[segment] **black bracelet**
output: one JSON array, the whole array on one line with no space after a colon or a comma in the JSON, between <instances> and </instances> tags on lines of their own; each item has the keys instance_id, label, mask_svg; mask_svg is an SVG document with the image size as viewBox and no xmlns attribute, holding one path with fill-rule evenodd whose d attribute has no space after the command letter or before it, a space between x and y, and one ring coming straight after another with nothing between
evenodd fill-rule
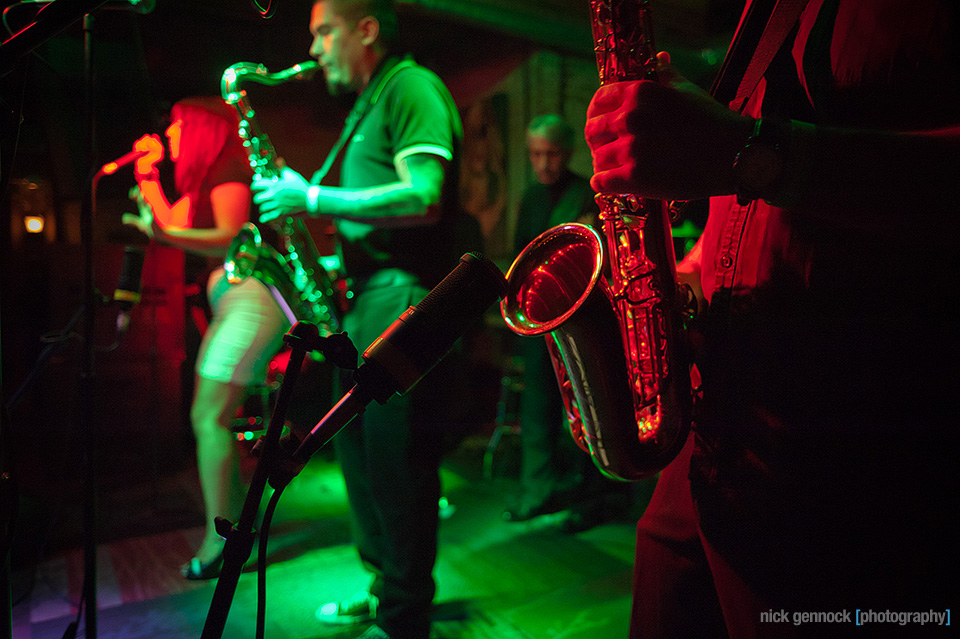
<instances>
[{"instance_id":1,"label":"black bracelet","mask_svg":"<svg viewBox=\"0 0 960 639\"><path fill-rule=\"evenodd\" d=\"M765 196L769 199L782 179L784 167L784 151L786 139L783 126L778 121L768 118L761 118L756 120L754 132L748 139L743 148L736 156L733 167L738 205L744 206L755 200Z\"/></svg>"}]
</instances>

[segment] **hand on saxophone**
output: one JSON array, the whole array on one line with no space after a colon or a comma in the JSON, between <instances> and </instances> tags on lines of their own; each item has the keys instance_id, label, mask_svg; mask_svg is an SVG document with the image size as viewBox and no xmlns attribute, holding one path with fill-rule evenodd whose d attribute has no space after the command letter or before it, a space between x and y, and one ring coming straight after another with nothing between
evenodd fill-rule
<instances>
[{"instance_id":1,"label":"hand on saxophone","mask_svg":"<svg viewBox=\"0 0 960 639\"><path fill-rule=\"evenodd\" d=\"M585 136L593 156L594 175L590 183L597 192L630 193L644 197L669 200L689 200L735 192L735 181L732 168L737 154L753 131L753 120L738 115L716 101L705 91L678 73L671 65L669 54L662 52L658 54L657 81L648 80L615 82L600 86L588 108Z\"/></svg>"},{"instance_id":2,"label":"hand on saxophone","mask_svg":"<svg viewBox=\"0 0 960 639\"><path fill-rule=\"evenodd\" d=\"M275 180L255 178L251 185L251 189L254 193L253 201L259 208L260 213L259 222L268 222L280 217L292 215L305 211L307 204L307 192L310 186L309 182L297 172L287 167L283 167L279 178Z\"/></svg>"},{"instance_id":3,"label":"hand on saxophone","mask_svg":"<svg viewBox=\"0 0 960 639\"><path fill-rule=\"evenodd\" d=\"M164 146L158 135L154 134L147 134L138 139L133 146L133 150L146 153L135 161L134 173L138 180L150 178L154 176L156 172L156 164L164 158Z\"/></svg>"}]
</instances>

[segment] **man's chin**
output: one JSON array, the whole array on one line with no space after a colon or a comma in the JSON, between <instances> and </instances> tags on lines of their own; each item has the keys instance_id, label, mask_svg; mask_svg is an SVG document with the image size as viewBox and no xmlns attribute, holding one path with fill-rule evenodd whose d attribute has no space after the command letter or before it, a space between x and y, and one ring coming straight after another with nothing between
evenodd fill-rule
<instances>
[{"instance_id":1,"label":"man's chin","mask_svg":"<svg viewBox=\"0 0 960 639\"><path fill-rule=\"evenodd\" d=\"M330 68L324 68L324 77L329 93L334 96L342 94L344 90L339 74L336 73L330 70Z\"/></svg>"},{"instance_id":2,"label":"man's chin","mask_svg":"<svg viewBox=\"0 0 960 639\"><path fill-rule=\"evenodd\" d=\"M332 81L328 80L327 85L329 94L333 96L338 96L346 94L350 92L349 88L344 83L337 81Z\"/></svg>"}]
</instances>

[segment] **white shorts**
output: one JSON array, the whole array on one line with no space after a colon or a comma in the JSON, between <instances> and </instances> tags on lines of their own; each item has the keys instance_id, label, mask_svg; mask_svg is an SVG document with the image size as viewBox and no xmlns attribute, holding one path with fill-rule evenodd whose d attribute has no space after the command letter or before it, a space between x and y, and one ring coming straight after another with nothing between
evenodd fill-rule
<instances>
[{"instance_id":1,"label":"white shorts","mask_svg":"<svg viewBox=\"0 0 960 639\"><path fill-rule=\"evenodd\" d=\"M213 317L200 346L195 369L198 375L207 379L246 386L264 383L269 362L282 345L282 338L290 325L268 288L261 282L251 277L238 284L228 284L221 268L214 271L209 278L207 290Z\"/></svg>"}]
</instances>

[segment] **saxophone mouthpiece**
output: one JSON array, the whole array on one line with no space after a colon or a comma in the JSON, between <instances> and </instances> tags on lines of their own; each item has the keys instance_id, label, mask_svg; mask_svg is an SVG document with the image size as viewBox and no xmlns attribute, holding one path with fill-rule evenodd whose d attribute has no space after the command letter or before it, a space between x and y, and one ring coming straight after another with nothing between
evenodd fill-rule
<instances>
[{"instance_id":1,"label":"saxophone mouthpiece","mask_svg":"<svg viewBox=\"0 0 960 639\"><path fill-rule=\"evenodd\" d=\"M295 76L297 79L310 80L322 66L315 60L310 60L298 64L293 67L295 69L299 69Z\"/></svg>"}]
</instances>

